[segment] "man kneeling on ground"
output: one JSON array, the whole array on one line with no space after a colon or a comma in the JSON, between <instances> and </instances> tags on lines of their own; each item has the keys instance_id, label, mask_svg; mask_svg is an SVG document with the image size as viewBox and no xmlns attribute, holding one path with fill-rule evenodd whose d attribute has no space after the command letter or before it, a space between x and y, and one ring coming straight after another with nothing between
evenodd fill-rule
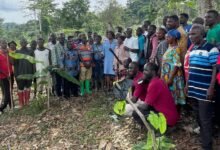
<instances>
[{"instance_id":1,"label":"man kneeling on ground","mask_svg":"<svg viewBox=\"0 0 220 150\"><path fill-rule=\"evenodd\" d=\"M174 126L177 122L179 118L179 114L178 113L175 105L174 100L167 86L158 76L158 72L159 68L156 64L152 63L149 63L144 66L143 79L143 84L146 83L148 83L148 87L146 91L146 94L147 92L144 102L145 102L145 106L144 110L142 106L142 108L138 107L141 112L146 116L151 112L149 111L159 112L163 113L167 121L168 126ZM143 125L143 123L140 118L135 111L132 115L136 121L140 124Z\"/></svg>"},{"instance_id":2,"label":"man kneeling on ground","mask_svg":"<svg viewBox=\"0 0 220 150\"><path fill-rule=\"evenodd\" d=\"M140 84L141 80L143 76L143 73L139 71L139 67L138 63L134 62L132 62L129 64L128 71L128 78L129 78L133 80L132 85L132 95L131 99L135 104L138 107L143 108L141 107L145 108L145 104L144 102L146 95L148 83L144 83ZM132 114L134 111L131 105L130 104L126 104L125 111L125 115L128 116L132 116Z\"/></svg>"}]
</instances>

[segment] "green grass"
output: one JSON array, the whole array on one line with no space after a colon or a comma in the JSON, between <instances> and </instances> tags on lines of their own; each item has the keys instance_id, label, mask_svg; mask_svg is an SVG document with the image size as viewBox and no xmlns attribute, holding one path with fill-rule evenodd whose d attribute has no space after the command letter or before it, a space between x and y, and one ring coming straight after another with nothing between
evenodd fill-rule
<instances>
[{"instance_id":1,"label":"green grass","mask_svg":"<svg viewBox=\"0 0 220 150\"><path fill-rule=\"evenodd\" d=\"M139 142L138 143L133 145L132 150L144 150L143 147L146 143L147 140Z\"/></svg>"}]
</instances>

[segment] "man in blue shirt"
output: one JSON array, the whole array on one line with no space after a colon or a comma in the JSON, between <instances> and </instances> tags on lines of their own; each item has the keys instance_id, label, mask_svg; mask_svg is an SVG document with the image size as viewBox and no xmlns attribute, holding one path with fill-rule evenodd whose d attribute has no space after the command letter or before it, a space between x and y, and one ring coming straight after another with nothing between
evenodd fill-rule
<instances>
[{"instance_id":1,"label":"man in blue shirt","mask_svg":"<svg viewBox=\"0 0 220 150\"><path fill-rule=\"evenodd\" d=\"M73 45L72 40L69 40L67 44L67 48L66 51L61 54L61 56L60 67L66 71L69 75L73 77L78 78L79 70L80 69L79 64L79 59L77 50L75 49ZM69 99L72 93L75 97L78 97L78 86L69 81L65 79L64 80L64 97L67 99Z\"/></svg>"},{"instance_id":2,"label":"man in blue shirt","mask_svg":"<svg viewBox=\"0 0 220 150\"><path fill-rule=\"evenodd\" d=\"M101 85L100 89L103 89L104 85L104 75L103 71L104 65L103 67L104 60L103 62L104 58L104 50L102 42L101 44L102 38L100 35L97 35L95 38L95 42L92 47L93 53L93 60L94 64L93 71L93 76L95 84L95 89L96 91L100 88L98 88L99 83Z\"/></svg>"},{"instance_id":3,"label":"man in blue shirt","mask_svg":"<svg viewBox=\"0 0 220 150\"><path fill-rule=\"evenodd\" d=\"M139 27L138 29L137 27L136 33L138 37L138 41L139 55L139 70L142 71L143 71L144 64L146 63L144 55L144 50L145 42L145 38L143 34L143 31L141 27Z\"/></svg>"},{"instance_id":4,"label":"man in blue shirt","mask_svg":"<svg viewBox=\"0 0 220 150\"><path fill-rule=\"evenodd\" d=\"M189 35L189 37L194 46L190 52L189 57L189 79L186 85L186 92L189 98L191 98L195 108L197 116L198 123L200 127L201 131L202 146L204 150L212 150L212 125L214 109L214 89L216 78L216 70L215 72L217 59L219 52L219 50L211 44L204 40L205 30L203 26L198 24L192 25Z\"/></svg>"}]
</instances>

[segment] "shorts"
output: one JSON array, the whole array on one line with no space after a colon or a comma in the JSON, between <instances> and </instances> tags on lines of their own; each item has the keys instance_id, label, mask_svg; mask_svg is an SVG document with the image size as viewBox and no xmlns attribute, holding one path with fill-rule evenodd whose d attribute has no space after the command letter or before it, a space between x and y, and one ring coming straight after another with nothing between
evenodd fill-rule
<instances>
[{"instance_id":1,"label":"shorts","mask_svg":"<svg viewBox=\"0 0 220 150\"><path fill-rule=\"evenodd\" d=\"M80 70L80 81L89 80L91 79L92 75L92 67L88 68L88 69L85 67L81 67Z\"/></svg>"},{"instance_id":2,"label":"shorts","mask_svg":"<svg viewBox=\"0 0 220 150\"><path fill-rule=\"evenodd\" d=\"M24 90L26 88L30 88L32 84L32 80L23 80L17 79L16 82L17 82L18 90Z\"/></svg>"}]
</instances>

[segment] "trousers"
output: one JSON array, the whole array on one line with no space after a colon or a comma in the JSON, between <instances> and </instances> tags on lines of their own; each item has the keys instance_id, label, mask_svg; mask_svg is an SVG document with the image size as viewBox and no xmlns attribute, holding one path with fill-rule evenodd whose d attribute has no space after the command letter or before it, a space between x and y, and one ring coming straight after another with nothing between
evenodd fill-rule
<instances>
[{"instance_id":1,"label":"trousers","mask_svg":"<svg viewBox=\"0 0 220 150\"><path fill-rule=\"evenodd\" d=\"M0 111L2 112L7 106L8 104L11 108L12 103L11 102L11 97L10 86L10 82L8 78L4 78L6 79L1 79L1 83L0 86L1 84L2 94L3 95L2 98L3 98L2 103L0 106Z\"/></svg>"},{"instance_id":2,"label":"trousers","mask_svg":"<svg viewBox=\"0 0 220 150\"><path fill-rule=\"evenodd\" d=\"M192 102L193 108L195 112L197 119L197 121L200 127L200 135L202 143L202 148L205 150L212 150L212 135L214 112L214 103L204 101L200 101L195 99L192 99Z\"/></svg>"}]
</instances>

